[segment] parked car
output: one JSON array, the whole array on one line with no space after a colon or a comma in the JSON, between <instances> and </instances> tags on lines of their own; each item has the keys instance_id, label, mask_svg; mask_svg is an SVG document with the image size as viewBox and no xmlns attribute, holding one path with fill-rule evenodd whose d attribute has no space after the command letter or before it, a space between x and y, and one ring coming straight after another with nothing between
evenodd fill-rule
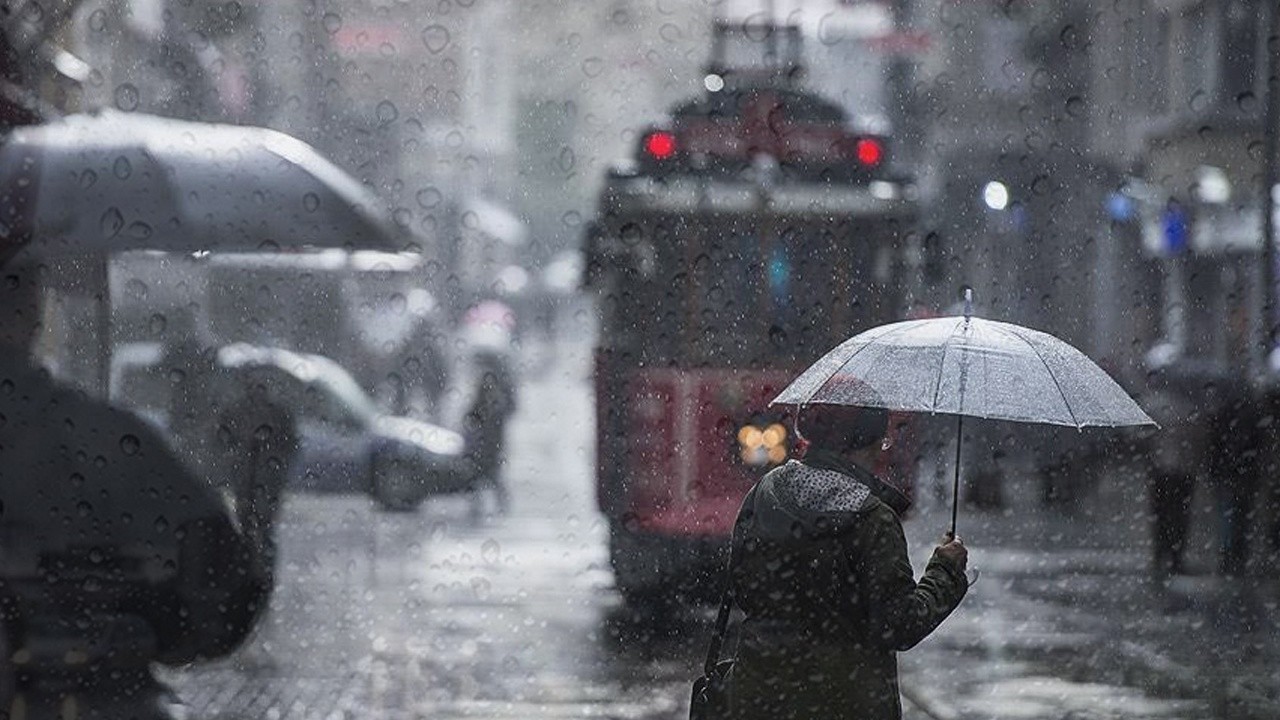
<instances>
[{"instance_id":1,"label":"parked car","mask_svg":"<svg viewBox=\"0 0 1280 720\"><path fill-rule=\"evenodd\" d=\"M289 469L288 486L291 490L317 492L368 492L384 509L411 510L428 496L470 490L474 475L465 456L465 441L459 433L424 421L383 413L347 370L328 357L236 342L217 349L213 356L215 378L209 385L216 398L231 398L250 382L264 385L272 400L289 409L295 421L300 448ZM165 355L150 343L130 343L117 349L112 364L112 398L163 430L172 431L169 404L156 389L158 385L170 384L174 369L159 367ZM174 438L178 449L217 486L221 486L217 461L199 457L201 447L216 447L217 419L212 415L201 441Z\"/></svg>"},{"instance_id":2,"label":"parked car","mask_svg":"<svg viewBox=\"0 0 1280 720\"><path fill-rule=\"evenodd\" d=\"M465 491L473 482L465 458L465 442L460 434L443 427L411 418L381 413L373 400L345 368L327 357L239 343L219 348L216 359L222 382L269 377L268 392L294 412L301 446L290 472L290 486L299 490L334 492L367 490L378 503L389 509L410 509L430 495Z\"/></svg>"}]
</instances>

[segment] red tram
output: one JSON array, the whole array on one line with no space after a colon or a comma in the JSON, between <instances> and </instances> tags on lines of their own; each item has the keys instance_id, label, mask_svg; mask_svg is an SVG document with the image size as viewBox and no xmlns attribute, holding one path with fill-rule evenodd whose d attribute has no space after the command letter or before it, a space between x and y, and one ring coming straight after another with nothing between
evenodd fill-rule
<instances>
[{"instance_id":1,"label":"red tram","mask_svg":"<svg viewBox=\"0 0 1280 720\"><path fill-rule=\"evenodd\" d=\"M609 172L586 242L587 284L595 292L601 324L595 366L598 502L611 527L611 556L618 588L628 601L717 591L724 550L741 498L760 475L790 457L795 439L789 419L766 403L809 363L858 330L900 318L907 309L920 247L915 232L918 204L910 177L891 170L888 137L855 128L842 108L799 86L799 34L797 28L723 26L716 29L716 58L735 57L734 44L765 45L766 62L752 68L729 68L713 59L705 95L674 108L668 123L640 133L633 163ZM880 471L909 486L915 456L910 442L899 442ZM895 433L908 432L905 423L895 423Z\"/></svg>"}]
</instances>

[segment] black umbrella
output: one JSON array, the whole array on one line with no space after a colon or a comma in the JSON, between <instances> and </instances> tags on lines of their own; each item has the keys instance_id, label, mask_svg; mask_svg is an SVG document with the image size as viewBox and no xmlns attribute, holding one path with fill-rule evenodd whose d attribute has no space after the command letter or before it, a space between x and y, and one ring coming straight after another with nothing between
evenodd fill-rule
<instances>
[{"instance_id":1,"label":"black umbrella","mask_svg":"<svg viewBox=\"0 0 1280 720\"><path fill-rule=\"evenodd\" d=\"M126 250L149 249L182 252L230 250L291 250L309 247L402 250L411 243L386 216L376 198L367 189L300 140L267 129L191 122L106 111L15 130L0 145L0 238L5 259L24 244L40 256L81 255Z\"/></svg>"}]
</instances>

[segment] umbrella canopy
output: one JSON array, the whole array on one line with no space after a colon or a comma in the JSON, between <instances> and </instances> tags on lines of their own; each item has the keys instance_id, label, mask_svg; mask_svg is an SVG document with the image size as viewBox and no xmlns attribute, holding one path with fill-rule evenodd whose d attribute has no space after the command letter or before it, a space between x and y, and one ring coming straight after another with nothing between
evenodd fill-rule
<instances>
[{"instance_id":1,"label":"umbrella canopy","mask_svg":"<svg viewBox=\"0 0 1280 720\"><path fill-rule=\"evenodd\" d=\"M894 410L951 414L983 418L1073 426L1119 426L1155 424L1128 394L1107 374L1080 351L1052 335L1013 324L967 317L945 317L894 323L873 328L842 343L811 366L776 397L772 403L793 405L824 404L875 406Z\"/></svg>"},{"instance_id":2,"label":"umbrella canopy","mask_svg":"<svg viewBox=\"0 0 1280 720\"><path fill-rule=\"evenodd\" d=\"M410 243L380 211L380 204L368 190L302 142L281 133L259 128L187 122L143 115L105 111L97 114L72 116L53 123L14 130L0 145L0 256L7 257L25 243L41 255L80 255L123 250L151 249L181 252L228 250L289 250L307 247L401 250Z\"/></svg>"}]
</instances>

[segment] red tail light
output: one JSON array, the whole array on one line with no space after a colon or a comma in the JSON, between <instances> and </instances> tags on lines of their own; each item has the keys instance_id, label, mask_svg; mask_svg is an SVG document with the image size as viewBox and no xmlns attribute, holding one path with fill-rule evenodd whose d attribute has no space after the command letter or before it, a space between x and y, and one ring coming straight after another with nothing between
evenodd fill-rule
<instances>
[{"instance_id":1,"label":"red tail light","mask_svg":"<svg viewBox=\"0 0 1280 720\"><path fill-rule=\"evenodd\" d=\"M665 160L671 158L677 150L677 143L674 134L664 131L655 131L650 133L645 137L643 145L645 152L655 160Z\"/></svg>"},{"instance_id":2,"label":"red tail light","mask_svg":"<svg viewBox=\"0 0 1280 720\"><path fill-rule=\"evenodd\" d=\"M859 163L865 167L874 167L880 164L884 156L884 149L883 145L879 140L872 138L862 138L856 141L855 150L856 157Z\"/></svg>"}]
</instances>

